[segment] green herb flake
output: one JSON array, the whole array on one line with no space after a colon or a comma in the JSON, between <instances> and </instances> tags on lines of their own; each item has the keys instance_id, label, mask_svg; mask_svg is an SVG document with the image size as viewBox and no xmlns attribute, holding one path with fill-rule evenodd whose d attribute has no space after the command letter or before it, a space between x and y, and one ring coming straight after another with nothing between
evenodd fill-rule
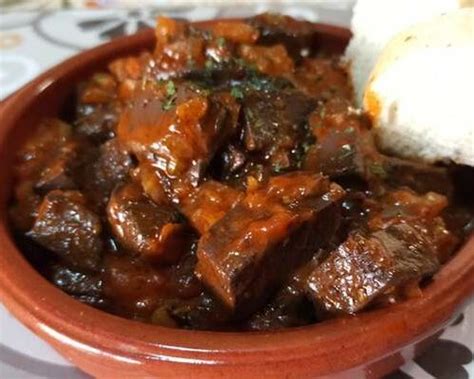
<instances>
[{"instance_id":1,"label":"green herb flake","mask_svg":"<svg viewBox=\"0 0 474 379\"><path fill-rule=\"evenodd\" d=\"M177 92L176 87L173 81L169 80L170 81L167 81L165 85L166 95L165 99L163 100L162 107L163 110L167 111L171 109L176 99L176 94Z\"/></svg>"},{"instance_id":2,"label":"green herb flake","mask_svg":"<svg viewBox=\"0 0 474 379\"><path fill-rule=\"evenodd\" d=\"M387 174L384 168L381 163L375 162L369 166L370 173L371 172L374 176L375 175L383 179L387 177Z\"/></svg>"},{"instance_id":3,"label":"green herb flake","mask_svg":"<svg viewBox=\"0 0 474 379\"><path fill-rule=\"evenodd\" d=\"M319 111L319 116L323 119L325 117L326 111L325 107L323 106L322 105L320 112Z\"/></svg>"},{"instance_id":4,"label":"green herb flake","mask_svg":"<svg viewBox=\"0 0 474 379\"><path fill-rule=\"evenodd\" d=\"M166 84L166 93L168 97L173 97L176 93L176 88L174 82L171 80L169 80Z\"/></svg>"},{"instance_id":5,"label":"green herb flake","mask_svg":"<svg viewBox=\"0 0 474 379\"><path fill-rule=\"evenodd\" d=\"M313 145L312 144L308 142L304 142L302 145L304 153L306 153L310 150Z\"/></svg>"},{"instance_id":6,"label":"green herb flake","mask_svg":"<svg viewBox=\"0 0 474 379\"><path fill-rule=\"evenodd\" d=\"M277 174L282 173L282 172L284 169L280 164L276 163L273 167L273 172Z\"/></svg>"},{"instance_id":7,"label":"green herb flake","mask_svg":"<svg viewBox=\"0 0 474 379\"><path fill-rule=\"evenodd\" d=\"M236 86L231 89L231 94L234 98L239 99L243 99L244 95L242 89Z\"/></svg>"},{"instance_id":8,"label":"green herb flake","mask_svg":"<svg viewBox=\"0 0 474 379\"><path fill-rule=\"evenodd\" d=\"M219 48L221 48L225 47L226 43L226 42L225 38L221 37L220 37L216 39L216 43Z\"/></svg>"},{"instance_id":9,"label":"green herb flake","mask_svg":"<svg viewBox=\"0 0 474 379\"><path fill-rule=\"evenodd\" d=\"M214 65L213 61L208 59L208 60L205 61L205 67L208 71L209 70L213 69Z\"/></svg>"},{"instance_id":10,"label":"green herb flake","mask_svg":"<svg viewBox=\"0 0 474 379\"><path fill-rule=\"evenodd\" d=\"M162 109L166 111L170 110L174 104L174 102L175 98L169 98L165 100L162 105Z\"/></svg>"}]
</instances>

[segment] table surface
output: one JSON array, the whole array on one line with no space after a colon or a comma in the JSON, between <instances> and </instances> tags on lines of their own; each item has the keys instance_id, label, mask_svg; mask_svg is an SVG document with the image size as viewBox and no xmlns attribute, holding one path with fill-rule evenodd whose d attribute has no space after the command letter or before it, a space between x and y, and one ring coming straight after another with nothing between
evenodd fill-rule
<instances>
[{"instance_id":1,"label":"table surface","mask_svg":"<svg viewBox=\"0 0 474 379\"><path fill-rule=\"evenodd\" d=\"M163 0L154 0L154 6L138 9L129 8L63 9L54 9L63 2L59 0L22 0L20 9L3 13L0 17L0 100L11 93L46 69L84 49L94 46L121 35L130 34L145 26L152 26L157 13L194 20L222 17L240 17L262 12L268 9L311 20L348 27L352 13L352 0L309 1L296 3L287 1L275 2L271 5L246 3L237 7L221 6L166 5ZM75 368L48 345L37 337L11 316L5 308L0 305L0 378L87 378L87 375ZM445 330L438 341L426 352L414 361L409 362L389 378L474 378L474 304L471 304L459 318ZM69 0L70 4L84 3L97 5L124 2L128 0L89 1Z\"/></svg>"}]
</instances>

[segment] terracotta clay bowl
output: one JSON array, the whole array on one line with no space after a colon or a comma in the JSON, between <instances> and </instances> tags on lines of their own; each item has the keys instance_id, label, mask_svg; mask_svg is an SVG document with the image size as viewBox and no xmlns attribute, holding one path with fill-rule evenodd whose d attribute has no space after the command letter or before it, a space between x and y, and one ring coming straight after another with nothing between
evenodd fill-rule
<instances>
[{"instance_id":1,"label":"terracotta clay bowl","mask_svg":"<svg viewBox=\"0 0 474 379\"><path fill-rule=\"evenodd\" d=\"M460 311L474 293L474 238L472 237L450 262L443 267L423 291L423 296L388 308L367 312L357 316L333 320L310 326L273 332L231 333L178 330L140 323L116 317L82 304L60 291L38 274L24 258L13 241L7 219L7 206L11 192L11 169L16 149L42 117L67 113L64 107L76 83L118 56L135 53L154 46L152 30L122 38L80 54L48 71L10 97L1 107L0 122L0 293L2 302L23 323L81 369L94 376L113 378L136 376L151 376L185 378L250 377L291 377L300 378L321 376L356 377L376 377L387 373L410 359ZM346 30L322 25L315 25L320 45L334 52L342 52L351 34Z\"/></svg>"}]
</instances>

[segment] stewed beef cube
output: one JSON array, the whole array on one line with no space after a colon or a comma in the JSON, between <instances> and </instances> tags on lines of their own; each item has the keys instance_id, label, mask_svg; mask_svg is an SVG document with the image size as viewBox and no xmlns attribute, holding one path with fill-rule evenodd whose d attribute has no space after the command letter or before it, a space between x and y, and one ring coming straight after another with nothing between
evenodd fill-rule
<instances>
[{"instance_id":1,"label":"stewed beef cube","mask_svg":"<svg viewBox=\"0 0 474 379\"><path fill-rule=\"evenodd\" d=\"M384 156L382 163L382 167L385 182L390 186L394 188L405 186L410 188L419 193L426 193L432 191L450 197L453 193L453 182L449 174L449 170L445 167L434 166L420 162L416 162L394 157Z\"/></svg>"},{"instance_id":2,"label":"stewed beef cube","mask_svg":"<svg viewBox=\"0 0 474 379\"><path fill-rule=\"evenodd\" d=\"M307 21L296 20L291 17L283 15L269 13L265 13L249 19L248 22L259 30L260 36L257 42L264 45L270 45L283 44L293 58L298 59L313 53L317 41L315 40L316 32L314 25Z\"/></svg>"},{"instance_id":3,"label":"stewed beef cube","mask_svg":"<svg viewBox=\"0 0 474 379\"><path fill-rule=\"evenodd\" d=\"M115 135L119 117L119 109L117 104L112 103L112 104L87 105L82 105L75 123L75 128L78 134L85 136L95 141L103 141L113 137Z\"/></svg>"},{"instance_id":4,"label":"stewed beef cube","mask_svg":"<svg viewBox=\"0 0 474 379\"><path fill-rule=\"evenodd\" d=\"M341 65L338 59L333 60L321 58L307 58L302 61L300 65L296 68L295 72L291 79L296 88L307 95L320 100L327 100L339 97L350 101L352 98L352 91L350 86L344 85L348 82L347 73Z\"/></svg>"},{"instance_id":5,"label":"stewed beef cube","mask_svg":"<svg viewBox=\"0 0 474 379\"><path fill-rule=\"evenodd\" d=\"M81 162L80 154L87 146L84 142L74 136L71 126L57 119L45 119L38 126L31 136L18 152L18 161L15 167L15 174L18 184L15 193L16 204L12 211L13 218L17 227L24 231L31 228L42 195L53 189L74 189L76 185L73 175L74 170Z\"/></svg>"},{"instance_id":6,"label":"stewed beef cube","mask_svg":"<svg viewBox=\"0 0 474 379\"><path fill-rule=\"evenodd\" d=\"M126 179L130 171L133 167L133 162L131 157L123 145L118 139L114 138L102 144L98 150L97 154L91 154L89 161L83 168L81 172L77 175L80 179L80 186L85 194L98 209L104 209L114 188Z\"/></svg>"},{"instance_id":7,"label":"stewed beef cube","mask_svg":"<svg viewBox=\"0 0 474 379\"><path fill-rule=\"evenodd\" d=\"M458 237L447 228L442 217L444 209L448 206L448 200L445 196L432 192L420 195L407 188L403 188L397 190L389 191L376 201L367 201L369 212L367 223L367 227L373 231L385 229L391 225L402 222L410 224L430 240L431 247L442 264L452 255L459 242Z\"/></svg>"},{"instance_id":8,"label":"stewed beef cube","mask_svg":"<svg viewBox=\"0 0 474 379\"><path fill-rule=\"evenodd\" d=\"M308 150L303 165L305 169L321 172L333 178L339 178L343 176L355 176L364 179L372 189L378 189L382 185L394 188L402 186L407 186L421 193L433 191L447 195L452 194L452 183L447 169L388 156L378 151L366 117L359 111L353 108L348 100L341 97L337 97L319 105L309 118L309 123L316 141Z\"/></svg>"},{"instance_id":9,"label":"stewed beef cube","mask_svg":"<svg viewBox=\"0 0 474 379\"><path fill-rule=\"evenodd\" d=\"M311 258L314 252L333 235L338 225L338 202L343 195L343 189L319 175L297 172L272 178L263 188L251 191L204 235L199 242L196 275L239 317L243 317L263 304L278 286L282 284L295 268Z\"/></svg>"},{"instance_id":10,"label":"stewed beef cube","mask_svg":"<svg viewBox=\"0 0 474 379\"><path fill-rule=\"evenodd\" d=\"M303 167L309 170L313 170L335 178L346 175L355 175L366 179L368 168L368 161L374 165L379 161L379 155L368 129L367 120L355 111L351 106L349 101L341 98L335 98L320 106L309 116L309 123L316 141L308 150Z\"/></svg>"},{"instance_id":11,"label":"stewed beef cube","mask_svg":"<svg viewBox=\"0 0 474 379\"><path fill-rule=\"evenodd\" d=\"M54 284L73 297L87 304L102 308L107 305L107 301L103 295L103 283L100 273L94 273L86 272L75 269L59 264L53 264L48 271L47 276Z\"/></svg>"},{"instance_id":12,"label":"stewed beef cube","mask_svg":"<svg viewBox=\"0 0 474 379\"><path fill-rule=\"evenodd\" d=\"M41 245L49 249L66 262L78 268L93 270L99 267L103 245L101 236L102 230L100 218L88 208L84 197L79 191L70 191L54 190L47 194L39 207L37 216L32 230L27 234Z\"/></svg>"},{"instance_id":13,"label":"stewed beef cube","mask_svg":"<svg viewBox=\"0 0 474 379\"><path fill-rule=\"evenodd\" d=\"M137 258L131 258L127 256L109 255L104 258L103 273L103 293L114 304L113 311L128 317L149 317L160 302L162 297L169 294L168 284L168 271L164 269L155 268L147 262Z\"/></svg>"},{"instance_id":14,"label":"stewed beef cube","mask_svg":"<svg viewBox=\"0 0 474 379\"><path fill-rule=\"evenodd\" d=\"M183 203L182 210L196 230L201 234L205 233L235 205L241 198L243 193L236 190L231 187L216 181L211 180L204 183Z\"/></svg>"},{"instance_id":15,"label":"stewed beef cube","mask_svg":"<svg viewBox=\"0 0 474 379\"><path fill-rule=\"evenodd\" d=\"M185 85L176 90L172 81L168 84L143 93L134 100L129 109L122 114L118 130L119 139L136 155L141 165L153 165L154 173L158 180L154 182L154 186L161 186L169 201L178 204L191 194L204 177L206 167L221 144L236 131L236 124L239 107L234 98L225 92L207 96ZM151 188L143 187L148 191L157 192Z\"/></svg>"},{"instance_id":16,"label":"stewed beef cube","mask_svg":"<svg viewBox=\"0 0 474 379\"><path fill-rule=\"evenodd\" d=\"M114 136L120 110L120 107L117 101L117 87L118 83L112 75L104 72L100 72L95 74L79 87L78 96L78 104L76 108L76 113L75 130L78 134L88 137L95 141L103 141Z\"/></svg>"},{"instance_id":17,"label":"stewed beef cube","mask_svg":"<svg viewBox=\"0 0 474 379\"><path fill-rule=\"evenodd\" d=\"M321 257L324 253L326 249L321 249L314 255L312 259L294 272L289 279L268 303L263 308L252 315L244 325L251 330L272 330L309 324L316 320L316 316L311 303L306 295L306 284L308 276L320 262Z\"/></svg>"},{"instance_id":18,"label":"stewed beef cube","mask_svg":"<svg viewBox=\"0 0 474 379\"><path fill-rule=\"evenodd\" d=\"M144 194L140 186L134 183L128 183L120 186L114 190L107 206L107 217L113 233L121 245L132 253L152 261L175 262L187 248L188 242L186 228L179 220L179 215L176 210L168 205L159 205L155 203Z\"/></svg>"},{"instance_id":19,"label":"stewed beef cube","mask_svg":"<svg viewBox=\"0 0 474 379\"><path fill-rule=\"evenodd\" d=\"M360 232L353 232L344 243L331 253L327 259L312 272L307 283L308 292L317 307L329 312L355 313L361 310L379 296L393 288L414 280L419 280L437 271L439 267L439 262L436 252L432 247L432 242L416 228L409 224L399 223L390 226L384 230L377 231L367 235Z\"/></svg>"},{"instance_id":20,"label":"stewed beef cube","mask_svg":"<svg viewBox=\"0 0 474 379\"><path fill-rule=\"evenodd\" d=\"M271 76L284 77L290 76L294 70L294 63L284 46L279 44L272 46L244 45L240 45L238 51L239 56L246 62L246 64L254 67L261 73Z\"/></svg>"},{"instance_id":21,"label":"stewed beef cube","mask_svg":"<svg viewBox=\"0 0 474 379\"><path fill-rule=\"evenodd\" d=\"M300 92L293 90L285 90L277 92L256 92L248 94L243 100L244 128L243 142L245 147L249 152L258 154L261 158L261 163L265 163L277 171L298 167L298 152L307 136L306 130L307 118L315 105L314 101Z\"/></svg>"}]
</instances>

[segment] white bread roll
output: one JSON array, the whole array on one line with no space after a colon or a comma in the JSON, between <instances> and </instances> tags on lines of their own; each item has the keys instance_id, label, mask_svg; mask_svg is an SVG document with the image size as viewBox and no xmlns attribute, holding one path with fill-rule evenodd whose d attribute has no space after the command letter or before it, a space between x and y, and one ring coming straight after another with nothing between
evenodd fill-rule
<instances>
[{"instance_id":1,"label":"white bread roll","mask_svg":"<svg viewBox=\"0 0 474 379\"><path fill-rule=\"evenodd\" d=\"M394 37L384 49L370 77L364 94L363 103L365 109L373 121L379 145L383 149L404 157L419 159L428 162L447 161L474 166L474 8L465 8L436 17L426 22L415 25Z\"/></svg>"},{"instance_id":2,"label":"white bread roll","mask_svg":"<svg viewBox=\"0 0 474 379\"><path fill-rule=\"evenodd\" d=\"M358 0L354 8L354 13L351 25L353 36L346 51L345 59L348 63L356 98L357 105L361 107L364 88L380 53L390 39L403 30L419 22L425 21L439 14L468 6L474 6L474 0Z\"/></svg>"}]
</instances>

